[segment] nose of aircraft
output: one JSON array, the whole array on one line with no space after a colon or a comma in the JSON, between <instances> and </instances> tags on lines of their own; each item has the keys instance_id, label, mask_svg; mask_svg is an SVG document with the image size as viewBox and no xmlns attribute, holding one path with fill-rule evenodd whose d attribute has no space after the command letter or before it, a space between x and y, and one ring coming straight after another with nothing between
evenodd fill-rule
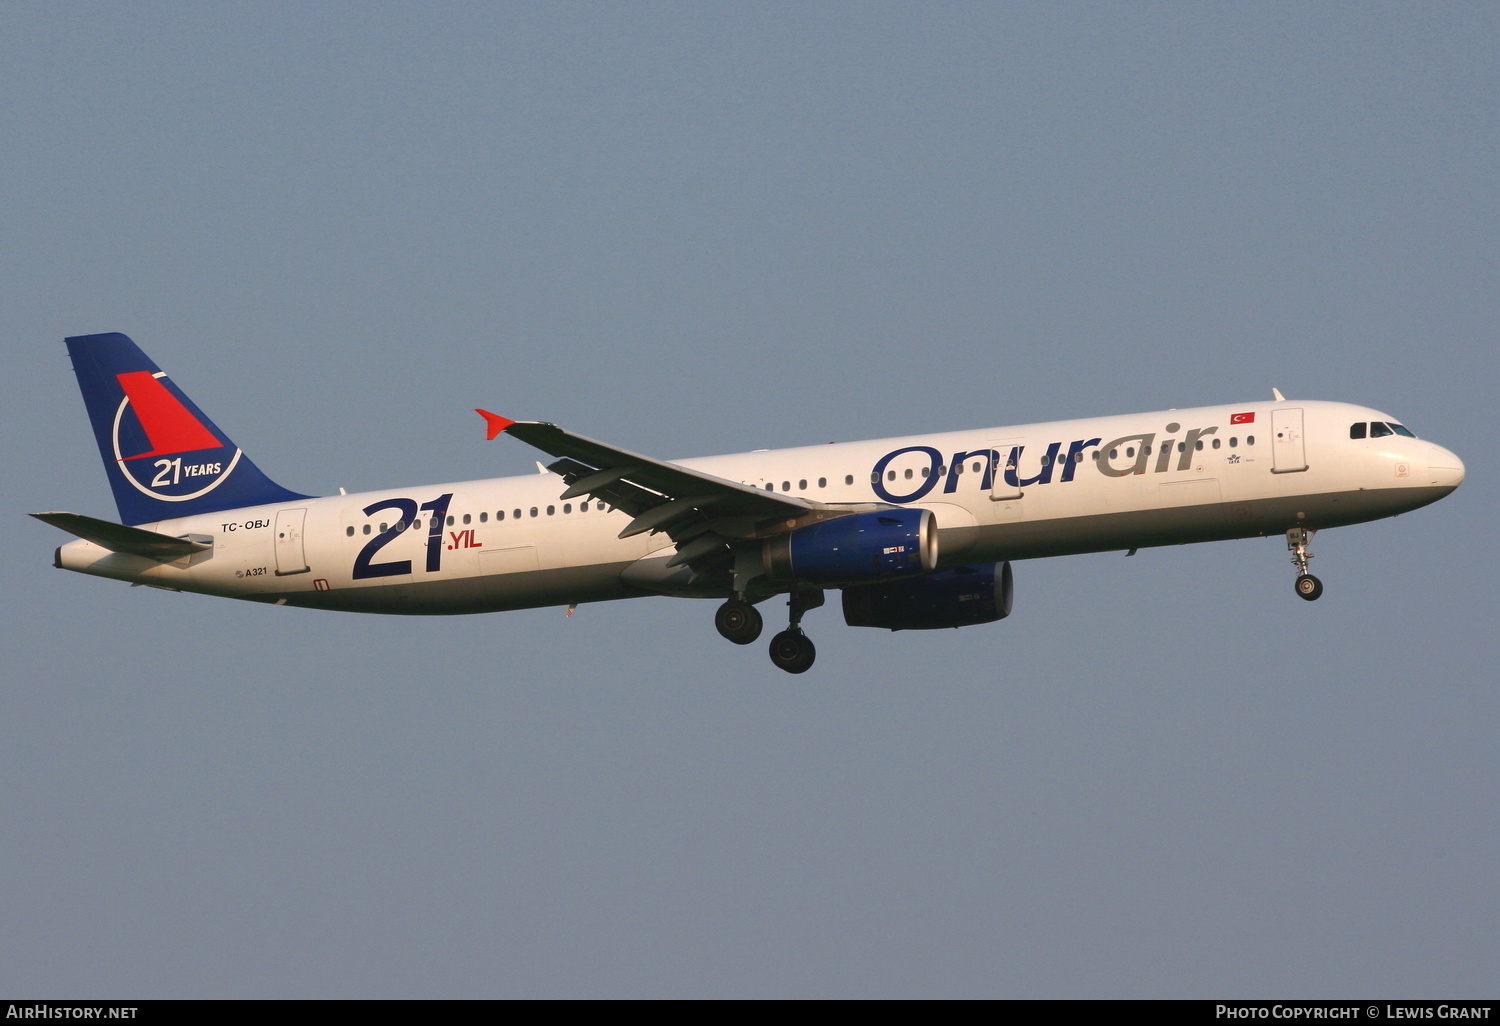
<instances>
[{"instance_id":1,"label":"nose of aircraft","mask_svg":"<svg viewBox=\"0 0 1500 1026\"><path fill-rule=\"evenodd\" d=\"M1464 464L1455 454L1440 446L1432 445L1432 450L1428 461L1432 485L1454 489L1464 480L1465 474Z\"/></svg>"}]
</instances>

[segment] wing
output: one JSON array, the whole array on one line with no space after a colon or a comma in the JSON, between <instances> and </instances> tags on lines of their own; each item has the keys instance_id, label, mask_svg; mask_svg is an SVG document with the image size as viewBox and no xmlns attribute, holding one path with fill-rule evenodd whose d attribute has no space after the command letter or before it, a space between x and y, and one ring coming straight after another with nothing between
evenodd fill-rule
<instances>
[{"instance_id":1,"label":"wing","mask_svg":"<svg viewBox=\"0 0 1500 1026\"><path fill-rule=\"evenodd\" d=\"M688 564L699 573L729 560L731 539L749 539L786 531L799 521L830 509L827 505L787 494L774 493L617 448L542 422L515 422L483 410L476 410L487 422L487 438L506 433L557 458L547 468L563 477L567 486L559 498L564 500L586 495L624 511L633 518L619 534L622 539L650 531L667 533L679 550L668 565Z\"/></svg>"}]
</instances>

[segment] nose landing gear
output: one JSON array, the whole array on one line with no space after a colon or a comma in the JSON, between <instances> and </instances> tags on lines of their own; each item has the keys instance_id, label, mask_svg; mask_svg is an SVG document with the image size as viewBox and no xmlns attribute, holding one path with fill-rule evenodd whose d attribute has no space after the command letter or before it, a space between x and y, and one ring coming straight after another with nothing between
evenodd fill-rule
<instances>
[{"instance_id":1,"label":"nose landing gear","mask_svg":"<svg viewBox=\"0 0 1500 1026\"><path fill-rule=\"evenodd\" d=\"M1299 573L1293 585L1297 595L1307 601L1313 601L1320 597L1323 592L1323 584L1317 577L1308 573L1308 562L1313 557L1307 546L1316 530L1304 528L1295 528L1286 531L1287 547L1292 554L1291 561Z\"/></svg>"}]
</instances>

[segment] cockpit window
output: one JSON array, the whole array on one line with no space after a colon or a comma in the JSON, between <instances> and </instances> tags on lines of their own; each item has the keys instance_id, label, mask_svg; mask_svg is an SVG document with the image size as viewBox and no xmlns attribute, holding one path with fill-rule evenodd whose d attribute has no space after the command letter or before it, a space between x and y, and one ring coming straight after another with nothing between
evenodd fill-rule
<instances>
[{"instance_id":1,"label":"cockpit window","mask_svg":"<svg viewBox=\"0 0 1500 1026\"><path fill-rule=\"evenodd\" d=\"M1392 422L1370 422L1351 424L1349 436L1352 439L1363 439L1367 437L1372 438L1385 437L1394 434L1406 437L1416 438L1415 434L1403 425Z\"/></svg>"}]
</instances>

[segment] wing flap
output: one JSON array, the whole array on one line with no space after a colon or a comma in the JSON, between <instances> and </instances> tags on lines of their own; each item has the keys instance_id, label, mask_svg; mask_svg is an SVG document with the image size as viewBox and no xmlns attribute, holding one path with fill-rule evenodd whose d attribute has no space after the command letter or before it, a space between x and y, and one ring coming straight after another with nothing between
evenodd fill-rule
<instances>
[{"instance_id":1,"label":"wing flap","mask_svg":"<svg viewBox=\"0 0 1500 1026\"><path fill-rule=\"evenodd\" d=\"M618 535L621 539L660 529L674 520L696 511L701 511L721 500L722 496L712 495L701 495L681 498L675 498L648 508L632 520Z\"/></svg>"},{"instance_id":2,"label":"wing flap","mask_svg":"<svg viewBox=\"0 0 1500 1026\"><path fill-rule=\"evenodd\" d=\"M684 564L692 564L696 561L708 563L707 557L711 555L718 557L711 562L715 564L722 561L728 555L726 539L714 532L706 532L685 540L678 540L677 551L666 563L667 569Z\"/></svg>"},{"instance_id":3,"label":"wing flap","mask_svg":"<svg viewBox=\"0 0 1500 1026\"><path fill-rule=\"evenodd\" d=\"M626 466L605 469L585 474L572 482L559 498L565 500L592 493L597 489L615 483L641 468L634 466ZM573 466L583 466L573 461ZM558 465L554 464L552 468L556 469Z\"/></svg>"}]
</instances>

